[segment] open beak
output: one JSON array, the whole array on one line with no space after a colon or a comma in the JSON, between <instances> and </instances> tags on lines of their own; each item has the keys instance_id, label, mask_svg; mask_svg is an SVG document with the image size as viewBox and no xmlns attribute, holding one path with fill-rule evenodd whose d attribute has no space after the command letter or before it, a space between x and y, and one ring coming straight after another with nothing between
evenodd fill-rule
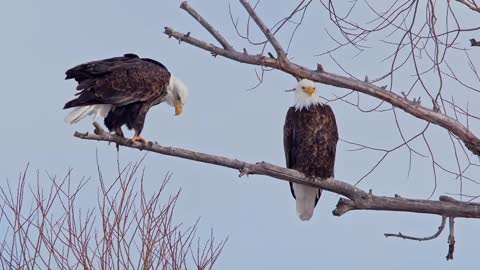
<instances>
[{"instance_id":1,"label":"open beak","mask_svg":"<svg viewBox=\"0 0 480 270\"><path fill-rule=\"evenodd\" d=\"M313 95L315 92L315 87L306 87L308 88L304 89L304 92L308 94L309 96L313 96Z\"/></svg>"},{"instance_id":2,"label":"open beak","mask_svg":"<svg viewBox=\"0 0 480 270\"><path fill-rule=\"evenodd\" d=\"M183 111L183 105L181 103L177 102L175 104L175 114L176 116L180 115Z\"/></svg>"}]
</instances>

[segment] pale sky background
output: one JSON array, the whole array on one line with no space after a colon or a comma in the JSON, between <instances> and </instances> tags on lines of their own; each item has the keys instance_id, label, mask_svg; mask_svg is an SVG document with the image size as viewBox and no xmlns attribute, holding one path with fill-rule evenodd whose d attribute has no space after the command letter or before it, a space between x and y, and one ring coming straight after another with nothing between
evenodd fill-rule
<instances>
[{"instance_id":1,"label":"pale sky background","mask_svg":"<svg viewBox=\"0 0 480 270\"><path fill-rule=\"evenodd\" d=\"M131 52L160 61L189 86L192 95L181 117L174 117L172 108L162 105L151 110L147 118L143 135L164 145L180 147L254 162L262 160L284 166L282 130L286 111L293 101L293 95L282 91L295 85L293 77L277 72L269 73L263 85L253 91L245 91L256 83L254 68L219 57L213 58L209 53L166 37L162 32L166 25L209 41L215 42L188 14L178 8L180 1L94 1L66 1L0 0L0 77L1 83L0 184L4 184L7 178L13 181L29 161L33 169L63 175L72 167L77 180L84 176L96 176L95 153L98 149L105 176L114 176L116 151L113 145L73 138L74 131L93 131L89 119L76 126L69 126L62 121L66 113L61 108L74 94L74 81L64 81L64 71L76 64ZM182 194L177 210L177 221L190 224L200 217L200 234L207 238L212 227L218 238L230 237L215 269L348 269L354 267L376 269L459 269L479 266L480 221L459 219L456 223L456 239L455 260L446 262L447 232L434 241L420 242L384 238L386 232L400 232L421 236L431 235L437 228L441 218L427 215L360 211L349 213L339 218L330 214L340 196L324 192L311 222L299 222L287 183L258 176L238 179L238 171L150 153L145 161L147 185L155 189L168 171L174 172L168 189L172 193L182 187ZM366 190L372 188L375 193L389 196L398 193L406 197L428 198L433 186L429 161L414 159L414 171L407 177L408 154L390 156L390 158L359 186ZM391 147L398 143L398 133L390 115L361 113L351 106L338 102L333 105L341 138L380 147ZM325 63L326 70L338 71L327 57L320 59L311 56L322 51L320 44L328 39L320 25L329 18L316 2L307 15L308 22L299 32L291 53L297 62L313 68L317 62ZM210 1L191 0L190 4L214 25L238 48L245 45L236 36L229 19L228 6L230 2L235 13L244 16L244 11L236 1ZM376 160L378 154L367 152L349 152L346 144L340 142L337 151L336 177L353 184ZM291 1L274 11L267 6L278 1L270 0L261 5L261 14L270 25L294 7L298 1ZM380 58L371 54L350 67L359 77L379 71L374 63ZM458 181L441 173L436 197L447 191L458 192ZM120 156L123 163L138 160L144 154L136 150L121 148ZM422 128L425 123L402 113L403 123L415 130ZM319 85L320 94L326 96L341 95L345 90ZM87 194L97 190L95 177L81 198L87 207L91 203ZM431 134L432 144L437 146L447 141L434 139L445 132L436 127ZM472 101L471 108L478 103L478 95L461 97ZM440 161L452 161L453 156L439 154Z\"/></svg>"}]
</instances>

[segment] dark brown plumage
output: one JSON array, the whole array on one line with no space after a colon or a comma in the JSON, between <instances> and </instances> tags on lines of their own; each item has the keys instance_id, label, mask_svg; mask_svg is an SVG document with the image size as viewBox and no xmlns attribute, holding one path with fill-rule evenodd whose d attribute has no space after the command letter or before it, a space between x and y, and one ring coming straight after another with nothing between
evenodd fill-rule
<instances>
[{"instance_id":1,"label":"dark brown plumage","mask_svg":"<svg viewBox=\"0 0 480 270\"><path fill-rule=\"evenodd\" d=\"M170 73L164 65L154 60L146 58L141 58L134 54L126 54L121 57L117 57L90 62L76 66L66 71L66 79L75 79L78 83L77 90L80 91L76 94L78 97L66 103L64 109L74 107L101 104L111 104L113 109L110 110L105 118L104 122L107 128L111 131L116 131L118 135L123 135L121 129L122 125L126 124L128 128L135 130L135 137L140 141L144 140L139 136L143 128L146 115L148 111L151 107L160 103L167 94L167 87L171 77Z\"/></svg>"},{"instance_id":2,"label":"dark brown plumage","mask_svg":"<svg viewBox=\"0 0 480 270\"><path fill-rule=\"evenodd\" d=\"M316 177L324 179L329 178L334 176L334 167L336 150L336 146L338 139L338 132L336 124L335 116L330 106L323 104L312 105L309 109L304 108L297 111L295 107L290 107L287 113L284 128L284 148L286 160L286 167L297 170L303 173L308 177ZM318 194L315 199L315 206L321 194L321 190L318 190ZM290 183L292 195L296 198L292 183Z\"/></svg>"}]
</instances>

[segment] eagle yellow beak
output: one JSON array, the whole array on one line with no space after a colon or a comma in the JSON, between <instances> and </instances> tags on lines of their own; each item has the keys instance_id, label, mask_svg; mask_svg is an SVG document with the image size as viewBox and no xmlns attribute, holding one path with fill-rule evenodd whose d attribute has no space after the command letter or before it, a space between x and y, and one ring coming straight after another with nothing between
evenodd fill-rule
<instances>
[{"instance_id":1,"label":"eagle yellow beak","mask_svg":"<svg viewBox=\"0 0 480 270\"><path fill-rule=\"evenodd\" d=\"M315 92L315 87L308 87L303 90L303 91L309 95L309 96L313 96L313 95Z\"/></svg>"},{"instance_id":2,"label":"eagle yellow beak","mask_svg":"<svg viewBox=\"0 0 480 270\"><path fill-rule=\"evenodd\" d=\"M181 103L177 102L175 104L175 114L176 116L180 115L183 111L183 105Z\"/></svg>"}]
</instances>

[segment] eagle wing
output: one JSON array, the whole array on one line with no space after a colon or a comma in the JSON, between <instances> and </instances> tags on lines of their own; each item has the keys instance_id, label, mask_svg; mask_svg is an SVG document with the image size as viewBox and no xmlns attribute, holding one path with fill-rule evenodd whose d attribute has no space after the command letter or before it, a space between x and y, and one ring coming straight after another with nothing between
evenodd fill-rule
<instances>
[{"instance_id":1,"label":"eagle wing","mask_svg":"<svg viewBox=\"0 0 480 270\"><path fill-rule=\"evenodd\" d=\"M326 172L326 177L334 177L334 166L336 155L336 147L338 140L338 131L335 116L330 106L324 104L324 116L319 124L320 128L322 129L317 142L325 147L324 151L320 151L318 159L324 164L324 168Z\"/></svg>"},{"instance_id":2,"label":"eagle wing","mask_svg":"<svg viewBox=\"0 0 480 270\"><path fill-rule=\"evenodd\" d=\"M136 55L132 54L127 54L122 57L116 57L82 64L66 71L66 79L74 78L78 82L77 91L78 98L71 101L65 104L65 108L97 104L111 104L117 106L121 106L136 102L142 101L159 100L166 95L166 88L170 79L170 74L166 67L160 63L150 59L140 58Z\"/></svg>"},{"instance_id":3,"label":"eagle wing","mask_svg":"<svg viewBox=\"0 0 480 270\"><path fill-rule=\"evenodd\" d=\"M286 165L287 168L291 168L294 166L295 162L295 154L294 156L295 151L294 147L295 135L293 123L294 123L294 119L293 119L295 107L290 107L287 113L284 126L284 151L285 155Z\"/></svg>"},{"instance_id":4,"label":"eagle wing","mask_svg":"<svg viewBox=\"0 0 480 270\"><path fill-rule=\"evenodd\" d=\"M295 145L295 133L294 122L295 124L294 117L294 113L295 107L290 107L288 111L285 119L284 130L284 149L286 165L287 168L292 168L295 164L295 150L296 152ZM292 182L289 182L289 184L292 196L296 199L295 191L294 191Z\"/></svg>"}]
</instances>

